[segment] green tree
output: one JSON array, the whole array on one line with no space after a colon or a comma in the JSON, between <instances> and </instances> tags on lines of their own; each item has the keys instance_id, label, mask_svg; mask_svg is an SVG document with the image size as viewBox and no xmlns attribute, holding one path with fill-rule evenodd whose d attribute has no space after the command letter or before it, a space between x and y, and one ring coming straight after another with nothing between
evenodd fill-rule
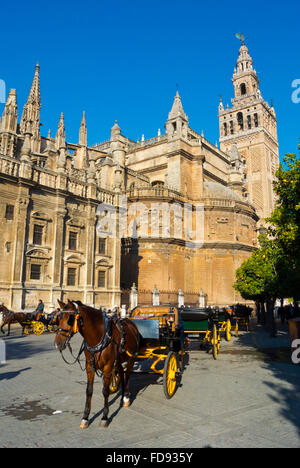
<instances>
[{"instance_id":1,"label":"green tree","mask_svg":"<svg viewBox=\"0 0 300 468\"><path fill-rule=\"evenodd\" d=\"M281 164L276 174L277 179L274 184L274 189L277 196L276 206L271 216L267 221L270 225L268 232L276 245L277 251L277 258L276 267L280 278L282 293L282 297L293 297L296 306L300 297L300 293L299 289L300 283L300 158L295 154L287 154L283 159L283 164Z\"/></svg>"},{"instance_id":2,"label":"green tree","mask_svg":"<svg viewBox=\"0 0 300 468\"><path fill-rule=\"evenodd\" d=\"M274 318L274 304L280 290L280 279L276 268L277 258L277 248L273 241L265 235L259 237L261 247L253 252L251 256L236 270L236 280L234 287L241 295L245 299L249 299L255 301L257 305L260 304L259 310L265 311L262 304L266 303L266 320L263 312L262 315L262 322L269 330L272 336L276 336L276 326Z\"/></svg>"},{"instance_id":3,"label":"green tree","mask_svg":"<svg viewBox=\"0 0 300 468\"><path fill-rule=\"evenodd\" d=\"M276 298L293 297L296 306L300 297L300 165L300 161L295 154L287 154L276 173L277 178L273 185L277 197L276 206L270 217L266 220L269 224L267 234L259 237L260 247L252 253L251 257L243 263L236 272L236 282L233 287L240 293L243 298L252 300L258 303L266 303L266 323L273 337L276 333L276 329L274 317L274 305Z\"/></svg>"}]
</instances>

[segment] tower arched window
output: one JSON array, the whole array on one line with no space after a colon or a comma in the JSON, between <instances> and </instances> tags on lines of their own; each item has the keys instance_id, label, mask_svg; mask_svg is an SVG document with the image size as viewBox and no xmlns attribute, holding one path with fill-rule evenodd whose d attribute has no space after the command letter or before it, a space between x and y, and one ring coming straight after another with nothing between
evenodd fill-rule
<instances>
[{"instance_id":1,"label":"tower arched window","mask_svg":"<svg viewBox=\"0 0 300 468\"><path fill-rule=\"evenodd\" d=\"M227 124L225 121L224 126L224 136L227 136L228 135Z\"/></svg>"},{"instance_id":2,"label":"tower arched window","mask_svg":"<svg viewBox=\"0 0 300 468\"><path fill-rule=\"evenodd\" d=\"M258 127L259 125L258 115L256 112L254 115L254 123L255 127Z\"/></svg>"},{"instance_id":3,"label":"tower arched window","mask_svg":"<svg viewBox=\"0 0 300 468\"><path fill-rule=\"evenodd\" d=\"M237 119L240 131L241 130L245 129L244 128L243 113L241 112L240 111L237 115Z\"/></svg>"},{"instance_id":4,"label":"tower arched window","mask_svg":"<svg viewBox=\"0 0 300 468\"><path fill-rule=\"evenodd\" d=\"M244 83L243 82L240 86L240 89L241 95L245 95L247 92L246 88L246 84Z\"/></svg>"}]
</instances>

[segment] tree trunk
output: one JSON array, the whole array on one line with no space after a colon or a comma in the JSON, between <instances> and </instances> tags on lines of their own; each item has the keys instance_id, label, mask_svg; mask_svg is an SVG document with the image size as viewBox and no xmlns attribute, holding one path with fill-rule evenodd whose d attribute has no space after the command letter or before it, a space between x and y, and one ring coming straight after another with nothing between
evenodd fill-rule
<instances>
[{"instance_id":1,"label":"tree trunk","mask_svg":"<svg viewBox=\"0 0 300 468\"><path fill-rule=\"evenodd\" d=\"M266 319L265 306L264 302L260 302L260 323L264 328L266 325Z\"/></svg>"},{"instance_id":2,"label":"tree trunk","mask_svg":"<svg viewBox=\"0 0 300 468\"><path fill-rule=\"evenodd\" d=\"M270 298L269 297L266 301L267 315L267 328L270 333L271 338L272 337L276 337L277 335L277 330L276 323L274 315L274 308L275 300Z\"/></svg>"}]
</instances>

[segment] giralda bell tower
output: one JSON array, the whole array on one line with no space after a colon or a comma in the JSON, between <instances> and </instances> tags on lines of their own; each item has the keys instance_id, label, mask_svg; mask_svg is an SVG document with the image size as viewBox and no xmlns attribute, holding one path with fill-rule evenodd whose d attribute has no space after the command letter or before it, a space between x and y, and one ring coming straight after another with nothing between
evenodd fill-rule
<instances>
[{"instance_id":1,"label":"giralda bell tower","mask_svg":"<svg viewBox=\"0 0 300 468\"><path fill-rule=\"evenodd\" d=\"M234 88L234 97L231 101L231 107L224 108L222 101L220 101L219 112L220 148L229 155L231 147L235 143L245 165L245 184L247 191L248 199L255 207L260 220L259 225L265 225L264 219L270 215L274 207L275 200L272 183L275 177L275 173L279 163L279 153L277 133L277 122L274 107L269 105L263 98L259 88L259 79L253 65L252 59L242 37L242 42L232 80Z\"/></svg>"}]
</instances>

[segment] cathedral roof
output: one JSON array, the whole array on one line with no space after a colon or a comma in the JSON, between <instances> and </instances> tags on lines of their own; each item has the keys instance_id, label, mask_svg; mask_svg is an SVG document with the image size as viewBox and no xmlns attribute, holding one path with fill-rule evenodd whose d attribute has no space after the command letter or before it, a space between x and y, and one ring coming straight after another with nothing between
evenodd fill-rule
<instances>
[{"instance_id":1,"label":"cathedral roof","mask_svg":"<svg viewBox=\"0 0 300 468\"><path fill-rule=\"evenodd\" d=\"M203 190L203 197L206 198L211 198L224 199L229 200L242 201L241 199L234 191L227 187L219 183L210 181L204 181Z\"/></svg>"}]
</instances>

